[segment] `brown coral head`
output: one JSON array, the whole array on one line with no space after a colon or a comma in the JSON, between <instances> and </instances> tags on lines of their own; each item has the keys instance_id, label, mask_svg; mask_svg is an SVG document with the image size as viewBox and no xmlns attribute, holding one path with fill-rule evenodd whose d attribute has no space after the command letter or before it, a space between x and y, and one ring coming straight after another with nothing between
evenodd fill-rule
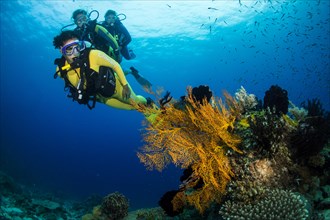
<instances>
[{"instance_id":1,"label":"brown coral head","mask_svg":"<svg viewBox=\"0 0 330 220\"><path fill-rule=\"evenodd\" d=\"M102 215L107 216L107 219L110 220L121 219L127 216L128 214L129 202L127 198L123 195L118 192L116 192L110 194L103 198L103 201L101 205L101 209Z\"/></svg>"}]
</instances>

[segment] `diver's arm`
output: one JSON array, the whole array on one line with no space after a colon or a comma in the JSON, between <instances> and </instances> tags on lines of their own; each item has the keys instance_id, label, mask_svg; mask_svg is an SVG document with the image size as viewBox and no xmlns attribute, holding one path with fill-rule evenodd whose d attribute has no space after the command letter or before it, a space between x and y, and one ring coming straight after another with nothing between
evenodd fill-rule
<instances>
[{"instance_id":1,"label":"diver's arm","mask_svg":"<svg viewBox=\"0 0 330 220\"><path fill-rule=\"evenodd\" d=\"M124 42L121 42L124 44L121 46L126 46L130 43L132 39L131 36L125 26L121 23L120 22L119 28L118 26L120 33L122 33L124 36Z\"/></svg>"},{"instance_id":2,"label":"diver's arm","mask_svg":"<svg viewBox=\"0 0 330 220\"><path fill-rule=\"evenodd\" d=\"M120 64L110 57L103 52L99 50L91 50L90 53L89 57L90 61L90 67L94 70L98 72L99 71L99 67L102 66L110 67L117 75L119 79L119 80L123 86L126 86L128 83L125 76Z\"/></svg>"},{"instance_id":3,"label":"diver's arm","mask_svg":"<svg viewBox=\"0 0 330 220\"><path fill-rule=\"evenodd\" d=\"M59 69L58 65L56 68L56 72L57 76L61 77L62 78L61 74L59 70ZM55 76L54 75L54 77L55 77Z\"/></svg>"}]
</instances>

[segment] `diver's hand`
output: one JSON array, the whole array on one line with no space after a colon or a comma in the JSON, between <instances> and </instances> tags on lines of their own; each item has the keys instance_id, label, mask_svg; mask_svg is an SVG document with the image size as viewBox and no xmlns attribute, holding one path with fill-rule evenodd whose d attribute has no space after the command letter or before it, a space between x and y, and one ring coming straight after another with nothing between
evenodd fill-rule
<instances>
[{"instance_id":1,"label":"diver's hand","mask_svg":"<svg viewBox=\"0 0 330 220\"><path fill-rule=\"evenodd\" d=\"M123 86L122 97L125 99L129 99L131 94L131 91L128 85L129 84L127 84Z\"/></svg>"}]
</instances>

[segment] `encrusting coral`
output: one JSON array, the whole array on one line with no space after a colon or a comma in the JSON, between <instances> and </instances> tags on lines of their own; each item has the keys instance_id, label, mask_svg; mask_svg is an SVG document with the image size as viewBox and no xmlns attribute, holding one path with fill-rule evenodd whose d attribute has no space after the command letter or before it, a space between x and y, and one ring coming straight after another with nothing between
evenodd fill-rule
<instances>
[{"instance_id":1,"label":"encrusting coral","mask_svg":"<svg viewBox=\"0 0 330 220\"><path fill-rule=\"evenodd\" d=\"M139 159L149 170L156 169L160 171L165 168L168 164L172 163L181 168L186 168L191 167L193 171L189 180L182 187L180 193L177 194L172 202L175 208L179 208L178 204L186 203L192 205L202 213L213 201L220 201L225 191L226 186L233 174L226 152L241 152L237 146L241 141L239 137L232 133L235 121L239 113L239 108L238 104L229 94L225 93L227 108L220 98L217 105L212 105L205 101L201 103L195 101L191 93L191 89L188 89L188 95L186 99L187 104L184 110L175 108L172 104L166 108L166 114L160 114L158 119L159 123L149 124L144 135L145 145L138 154Z\"/></svg>"}]
</instances>

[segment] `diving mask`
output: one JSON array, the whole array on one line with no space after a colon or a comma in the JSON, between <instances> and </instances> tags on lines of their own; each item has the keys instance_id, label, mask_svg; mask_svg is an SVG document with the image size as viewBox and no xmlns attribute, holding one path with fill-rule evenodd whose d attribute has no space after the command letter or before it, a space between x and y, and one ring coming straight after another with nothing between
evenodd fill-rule
<instances>
[{"instance_id":1,"label":"diving mask","mask_svg":"<svg viewBox=\"0 0 330 220\"><path fill-rule=\"evenodd\" d=\"M84 41L75 41L73 42L63 46L61 49L62 54L67 56L74 55L72 54L77 53L83 51L86 47L86 45Z\"/></svg>"},{"instance_id":2,"label":"diving mask","mask_svg":"<svg viewBox=\"0 0 330 220\"><path fill-rule=\"evenodd\" d=\"M83 15L78 17L73 21L79 26L82 24L87 22L88 20L87 16L85 15Z\"/></svg>"}]
</instances>

